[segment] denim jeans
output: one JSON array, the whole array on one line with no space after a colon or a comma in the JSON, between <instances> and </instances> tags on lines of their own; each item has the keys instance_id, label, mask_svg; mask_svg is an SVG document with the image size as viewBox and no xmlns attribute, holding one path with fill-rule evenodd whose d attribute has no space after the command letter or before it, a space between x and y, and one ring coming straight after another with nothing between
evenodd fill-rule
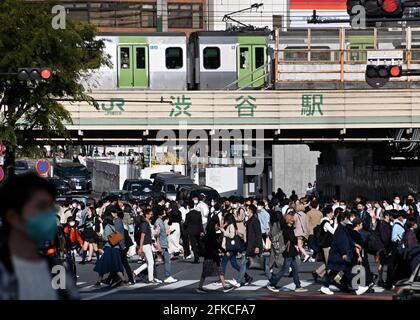
<instances>
[{"instance_id":1,"label":"denim jeans","mask_svg":"<svg viewBox=\"0 0 420 320\"><path fill-rule=\"evenodd\" d=\"M244 280L247 269L248 262L248 258L245 253L246 252L243 252L243 256L240 267L239 273L236 280L238 282L236 283L243 284L244 282Z\"/></svg>"},{"instance_id":2,"label":"denim jeans","mask_svg":"<svg viewBox=\"0 0 420 320\"><path fill-rule=\"evenodd\" d=\"M164 263L165 276L166 278L171 276L171 266L170 255L168 249L169 248L162 248L162 252Z\"/></svg>"},{"instance_id":3,"label":"denim jeans","mask_svg":"<svg viewBox=\"0 0 420 320\"><path fill-rule=\"evenodd\" d=\"M270 285L275 286L276 286L281 279L285 274L289 272L289 267L293 268L292 269L293 275L293 280L296 286L296 288L300 288L301 284L299 278L298 269L298 265L295 257L285 257L282 268L281 269L277 274L273 274L269 280L270 281Z\"/></svg>"},{"instance_id":4,"label":"denim jeans","mask_svg":"<svg viewBox=\"0 0 420 320\"><path fill-rule=\"evenodd\" d=\"M229 261L230 261L231 265L236 271L240 272L240 267L238 264L236 257L236 253L230 251L229 256L225 255L223 256L222 261L222 270L224 275L226 272L226 268Z\"/></svg>"}]
</instances>

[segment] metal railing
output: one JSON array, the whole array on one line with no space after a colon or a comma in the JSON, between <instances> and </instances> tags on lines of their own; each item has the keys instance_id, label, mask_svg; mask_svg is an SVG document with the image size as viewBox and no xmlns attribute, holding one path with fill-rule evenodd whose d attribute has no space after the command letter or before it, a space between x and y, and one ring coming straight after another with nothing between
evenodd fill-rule
<instances>
[{"instance_id":1,"label":"metal railing","mask_svg":"<svg viewBox=\"0 0 420 320\"><path fill-rule=\"evenodd\" d=\"M230 90L231 87L237 85L241 82L250 77L252 78L253 75L263 69L265 69L263 75L256 79L251 81L252 82L248 83L244 86L235 89L238 90L242 90L249 87L250 86L260 80L264 77L265 78L269 76L269 73L267 69L271 62L270 61L268 62L249 73L224 87L222 90ZM263 84L267 86L267 83Z\"/></svg>"}]
</instances>

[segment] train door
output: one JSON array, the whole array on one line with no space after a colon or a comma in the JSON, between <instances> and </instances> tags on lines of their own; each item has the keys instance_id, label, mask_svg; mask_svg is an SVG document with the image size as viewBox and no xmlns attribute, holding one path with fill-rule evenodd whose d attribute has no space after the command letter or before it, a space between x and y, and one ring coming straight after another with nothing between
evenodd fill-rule
<instances>
[{"instance_id":1,"label":"train door","mask_svg":"<svg viewBox=\"0 0 420 320\"><path fill-rule=\"evenodd\" d=\"M119 69L118 86L121 88L144 88L148 87L149 83L148 68L148 47L144 45L123 45L118 48L119 54L119 62L118 60Z\"/></svg>"},{"instance_id":2,"label":"train door","mask_svg":"<svg viewBox=\"0 0 420 320\"><path fill-rule=\"evenodd\" d=\"M350 61L354 61L365 62L367 59L367 51L370 50L374 49L374 37L372 36L349 36L348 50L349 48L347 60Z\"/></svg>"},{"instance_id":3,"label":"train door","mask_svg":"<svg viewBox=\"0 0 420 320\"><path fill-rule=\"evenodd\" d=\"M261 67L266 63L266 46L262 45L240 45L238 48L238 53L237 57L238 63L238 79L240 80L238 84L239 87L243 87L247 86L252 87L262 87L267 81L263 78L256 80L265 74L266 70L263 68L257 71L256 70ZM251 82L256 81L253 83Z\"/></svg>"}]
</instances>

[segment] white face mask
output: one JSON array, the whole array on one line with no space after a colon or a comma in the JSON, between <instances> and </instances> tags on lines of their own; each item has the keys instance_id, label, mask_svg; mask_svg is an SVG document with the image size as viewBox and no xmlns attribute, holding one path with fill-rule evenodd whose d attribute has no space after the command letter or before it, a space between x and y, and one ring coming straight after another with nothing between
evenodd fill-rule
<instances>
[{"instance_id":1,"label":"white face mask","mask_svg":"<svg viewBox=\"0 0 420 320\"><path fill-rule=\"evenodd\" d=\"M74 226L75 224L75 222L73 221L69 223L70 226Z\"/></svg>"},{"instance_id":2,"label":"white face mask","mask_svg":"<svg viewBox=\"0 0 420 320\"><path fill-rule=\"evenodd\" d=\"M197 204L198 204L199 201L198 200L194 200L194 203Z\"/></svg>"},{"instance_id":3,"label":"white face mask","mask_svg":"<svg viewBox=\"0 0 420 320\"><path fill-rule=\"evenodd\" d=\"M75 204L74 202L72 205L73 208L76 208L77 206L76 202Z\"/></svg>"},{"instance_id":4,"label":"white face mask","mask_svg":"<svg viewBox=\"0 0 420 320\"><path fill-rule=\"evenodd\" d=\"M215 212L215 208L213 207L211 207L210 210L211 213Z\"/></svg>"},{"instance_id":5,"label":"white face mask","mask_svg":"<svg viewBox=\"0 0 420 320\"><path fill-rule=\"evenodd\" d=\"M166 208L169 208L170 207L170 203L168 201L165 205Z\"/></svg>"},{"instance_id":6,"label":"white face mask","mask_svg":"<svg viewBox=\"0 0 420 320\"><path fill-rule=\"evenodd\" d=\"M237 204L234 204L233 203L232 208L236 209L237 208Z\"/></svg>"},{"instance_id":7,"label":"white face mask","mask_svg":"<svg viewBox=\"0 0 420 320\"><path fill-rule=\"evenodd\" d=\"M257 206L258 211L259 210L262 210L264 208L261 206Z\"/></svg>"},{"instance_id":8,"label":"white face mask","mask_svg":"<svg viewBox=\"0 0 420 320\"><path fill-rule=\"evenodd\" d=\"M400 200L399 199L395 199L394 202L396 204L400 204Z\"/></svg>"},{"instance_id":9,"label":"white face mask","mask_svg":"<svg viewBox=\"0 0 420 320\"><path fill-rule=\"evenodd\" d=\"M77 206L78 209L81 210L81 206Z\"/></svg>"},{"instance_id":10,"label":"white face mask","mask_svg":"<svg viewBox=\"0 0 420 320\"><path fill-rule=\"evenodd\" d=\"M344 210L346 210L346 206L344 205L340 205L342 206L338 206Z\"/></svg>"},{"instance_id":11,"label":"white face mask","mask_svg":"<svg viewBox=\"0 0 420 320\"><path fill-rule=\"evenodd\" d=\"M216 203L213 201L211 201L211 205L214 206Z\"/></svg>"}]
</instances>

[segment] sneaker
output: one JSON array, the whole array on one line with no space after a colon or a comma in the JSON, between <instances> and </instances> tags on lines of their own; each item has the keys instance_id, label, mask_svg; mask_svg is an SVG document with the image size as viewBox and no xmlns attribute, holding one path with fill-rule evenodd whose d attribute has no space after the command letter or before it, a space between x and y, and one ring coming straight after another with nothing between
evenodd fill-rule
<instances>
[{"instance_id":1,"label":"sneaker","mask_svg":"<svg viewBox=\"0 0 420 320\"><path fill-rule=\"evenodd\" d=\"M365 286L359 286L359 288L355 291L357 295L362 295L368 291L369 289L369 287Z\"/></svg>"},{"instance_id":2,"label":"sneaker","mask_svg":"<svg viewBox=\"0 0 420 320\"><path fill-rule=\"evenodd\" d=\"M311 259L310 257L309 262L313 263L316 262L316 259L312 258Z\"/></svg>"},{"instance_id":3,"label":"sneaker","mask_svg":"<svg viewBox=\"0 0 420 320\"><path fill-rule=\"evenodd\" d=\"M158 284L162 284L162 281L156 278L155 279L154 277L153 282Z\"/></svg>"},{"instance_id":4,"label":"sneaker","mask_svg":"<svg viewBox=\"0 0 420 320\"><path fill-rule=\"evenodd\" d=\"M310 256L309 255L305 255L304 259L303 260L304 264L305 263L310 259Z\"/></svg>"},{"instance_id":5,"label":"sneaker","mask_svg":"<svg viewBox=\"0 0 420 320\"><path fill-rule=\"evenodd\" d=\"M274 286L273 286L269 284L265 287L270 291L273 292L278 293L280 290Z\"/></svg>"},{"instance_id":6,"label":"sneaker","mask_svg":"<svg viewBox=\"0 0 420 320\"><path fill-rule=\"evenodd\" d=\"M223 288L223 292L224 292L226 293L231 291L235 289L235 287L231 285L227 285Z\"/></svg>"},{"instance_id":7,"label":"sneaker","mask_svg":"<svg viewBox=\"0 0 420 320\"><path fill-rule=\"evenodd\" d=\"M246 286L247 285L251 284L253 280L253 279L251 276L247 278L246 277L244 285Z\"/></svg>"},{"instance_id":8,"label":"sneaker","mask_svg":"<svg viewBox=\"0 0 420 320\"><path fill-rule=\"evenodd\" d=\"M222 283L219 281L217 281L213 283L213 286L220 287L222 286Z\"/></svg>"},{"instance_id":9,"label":"sneaker","mask_svg":"<svg viewBox=\"0 0 420 320\"><path fill-rule=\"evenodd\" d=\"M335 293L328 288L329 287L322 286L320 290L321 293L328 295L332 295Z\"/></svg>"},{"instance_id":10,"label":"sneaker","mask_svg":"<svg viewBox=\"0 0 420 320\"><path fill-rule=\"evenodd\" d=\"M301 287L297 288L293 291L299 293L308 292L308 289Z\"/></svg>"},{"instance_id":11,"label":"sneaker","mask_svg":"<svg viewBox=\"0 0 420 320\"><path fill-rule=\"evenodd\" d=\"M189 256L185 257L185 260L192 259L193 257L193 256L191 253Z\"/></svg>"},{"instance_id":12,"label":"sneaker","mask_svg":"<svg viewBox=\"0 0 420 320\"><path fill-rule=\"evenodd\" d=\"M111 284L111 288L114 288L120 285L123 281L120 279L117 280Z\"/></svg>"},{"instance_id":13,"label":"sneaker","mask_svg":"<svg viewBox=\"0 0 420 320\"><path fill-rule=\"evenodd\" d=\"M179 280L172 278L174 277L170 276L163 281L163 282L168 284L177 282Z\"/></svg>"},{"instance_id":14,"label":"sneaker","mask_svg":"<svg viewBox=\"0 0 420 320\"><path fill-rule=\"evenodd\" d=\"M235 286L236 287L238 283L235 279L230 280L226 281L233 286Z\"/></svg>"},{"instance_id":15,"label":"sneaker","mask_svg":"<svg viewBox=\"0 0 420 320\"><path fill-rule=\"evenodd\" d=\"M242 285L235 280L235 282L230 284L232 285L232 286L236 288L240 288L241 286Z\"/></svg>"},{"instance_id":16,"label":"sneaker","mask_svg":"<svg viewBox=\"0 0 420 320\"><path fill-rule=\"evenodd\" d=\"M203 288L198 288L194 290L197 292L195 293L204 294L208 293L208 291Z\"/></svg>"}]
</instances>

